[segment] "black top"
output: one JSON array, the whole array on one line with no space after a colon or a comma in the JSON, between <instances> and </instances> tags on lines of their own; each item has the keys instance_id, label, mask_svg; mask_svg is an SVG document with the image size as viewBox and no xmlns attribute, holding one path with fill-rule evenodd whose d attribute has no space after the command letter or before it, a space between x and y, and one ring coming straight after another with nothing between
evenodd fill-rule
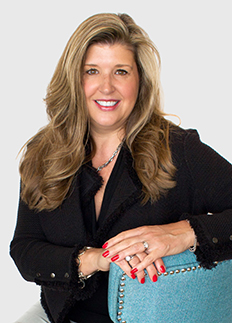
<instances>
[{"instance_id":1,"label":"black top","mask_svg":"<svg viewBox=\"0 0 232 323\"><path fill-rule=\"evenodd\" d=\"M80 181L82 192L81 196L82 206L82 211L84 215L84 220L87 231L93 236L95 236L97 231L101 226L103 222L107 216L107 212L110 201L113 193L116 187L117 183L122 173L123 164L122 163L122 155L121 151L120 151L117 159L107 184L105 190L99 217L96 221L96 210L95 208L94 195L88 204L87 202L85 193L87 180L85 171L82 172ZM82 300L78 301L71 311L69 317L69 319L75 322L80 323L94 322L95 323L112 323L108 313L107 299L108 287L108 272L106 272L97 291L93 294L91 298L83 301ZM86 166L89 167L90 165Z\"/></svg>"},{"instance_id":2,"label":"black top","mask_svg":"<svg viewBox=\"0 0 232 323\"><path fill-rule=\"evenodd\" d=\"M102 284L107 274L100 271L87 280L85 288L81 290L77 269L76 257L85 245L99 248L109 239L124 231L146 225L159 225L176 222L182 219L188 219L196 234L200 245L196 251L197 259L203 267L208 268L214 266L214 261L218 261L232 258L232 165L225 160L212 149L201 142L196 131L176 128L170 131L170 145L173 161L177 171L175 176L176 186L154 203L141 204L142 185L133 167L133 159L131 154L125 146L121 151L122 159L120 170L114 183L116 187L112 192L112 197L107 207L107 215L104 220L101 213L98 224L99 228L94 236L86 228L86 218L83 212L100 187L102 179L93 167L83 167L86 179L86 188L85 193L80 183L81 177L79 171L76 175L69 193L62 205L52 211L44 210L40 212L31 209L21 200L19 204L17 224L11 246L11 254L22 276L28 281L35 282L42 287L41 302L49 318L52 323L69 323L68 315L75 304L90 299L96 304L93 298L98 296ZM113 175L113 171L106 190L104 199L106 199ZM82 197L83 193L86 203L83 207Z\"/></svg>"}]
</instances>

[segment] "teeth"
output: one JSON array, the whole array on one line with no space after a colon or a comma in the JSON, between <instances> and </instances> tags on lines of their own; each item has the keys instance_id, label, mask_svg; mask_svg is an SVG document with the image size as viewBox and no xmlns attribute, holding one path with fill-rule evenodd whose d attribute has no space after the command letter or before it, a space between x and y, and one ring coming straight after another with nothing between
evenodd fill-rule
<instances>
[{"instance_id":1,"label":"teeth","mask_svg":"<svg viewBox=\"0 0 232 323\"><path fill-rule=\"evenodd\" d=\"M107 106L105 107L109 106L113 106L117 104L119 102L117 101L96 101L98 104L102 106Z\"/></svg>"}]
</instances>

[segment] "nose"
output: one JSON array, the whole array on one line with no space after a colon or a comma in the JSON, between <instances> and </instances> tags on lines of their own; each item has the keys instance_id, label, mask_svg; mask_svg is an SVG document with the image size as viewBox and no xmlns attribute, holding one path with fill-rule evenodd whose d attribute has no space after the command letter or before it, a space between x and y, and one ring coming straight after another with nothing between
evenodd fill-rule
<instances>
[{"instance_id":1,"label":"nose","mask_svg":"<svg viewBox=\"0 0 232 323\"><path fill-rule=\"evenodd\" d=\"M104 75L103 77L102 75L101 81L99 87L100 92L104 94L111 94L115 89L113 79L114 78L110 75Z\"/></svg>"}]
</instances>

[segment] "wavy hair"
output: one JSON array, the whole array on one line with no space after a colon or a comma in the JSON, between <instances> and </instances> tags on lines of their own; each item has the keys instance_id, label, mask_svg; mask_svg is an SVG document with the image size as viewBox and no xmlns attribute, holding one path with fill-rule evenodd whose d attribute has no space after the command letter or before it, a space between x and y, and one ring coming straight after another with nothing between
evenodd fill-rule
<instances>
[{"instance_id":1,"label":"wavy hair","mask_svg":"<svg viewBox=\"0 0 232 323\"><path fill-rule=\"evenodd\" d=\"M86 145L90 138L89 129L89 120L82 83L83 66L88 48L94 43L106 43L110 44L119 43L126 46L133 51L139 74L140 83L138 97L134 108L127 121L125 128L127 145L132 154L134 161L134 167L143 186L143 202L146 203L149 199L153 202L175 185L173 178L175 172L169 147L169 122L164 117L161 106L160 57L156 48L144 30L137 25L128 14L106 14L94 15L86 20L78 27L69 40L59 61L47 90L45 101L46 109L50 122L25 144L25 148L20 165L20 172L22 185L21 198L27 203L30 208L40 211L44 209L52 210L60 206L67 195L75 175L90 156L86 156Z\"/></svg>"}]
</instances>

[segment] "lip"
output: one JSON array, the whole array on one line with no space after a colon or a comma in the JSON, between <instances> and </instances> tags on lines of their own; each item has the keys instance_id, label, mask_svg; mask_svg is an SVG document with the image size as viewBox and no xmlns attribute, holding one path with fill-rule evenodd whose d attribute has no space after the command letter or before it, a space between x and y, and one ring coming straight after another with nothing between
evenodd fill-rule
<instances>
[{"instance_id":1,"label":"lip","mask_svg":"<svg viewBox=\"0 0 232 323\"><path fill-rule=\"evenodd\" d=\"M111 99L107 100L103 99L98 99L100 100L94 100L95 103L98 108L103 111L111 111L115 110L118 106L120 102L120 100ZM99 102L103 103L104 101L104 105L99 103Z\"/></svg>"}]
</instances>

